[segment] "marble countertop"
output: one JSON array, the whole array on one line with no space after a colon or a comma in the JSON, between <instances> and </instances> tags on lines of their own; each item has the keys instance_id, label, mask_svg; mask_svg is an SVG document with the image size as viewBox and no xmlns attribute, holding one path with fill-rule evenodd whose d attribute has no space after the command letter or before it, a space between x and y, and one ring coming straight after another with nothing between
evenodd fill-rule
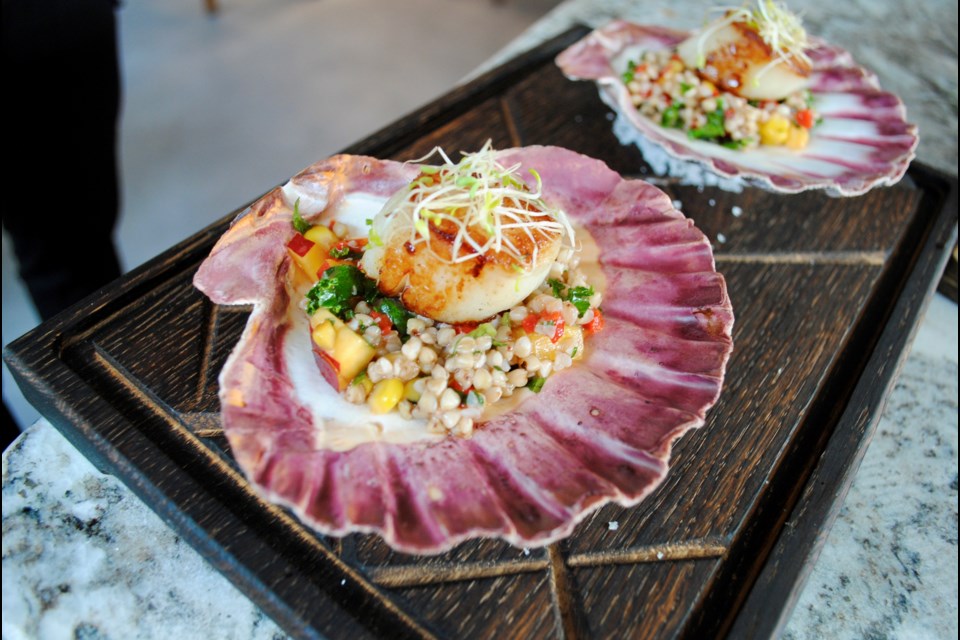
<instances>
[{"instance_id":1,"label":"marble countertop","mask_svg":"<svg viewBox=\"0 0 960 640\"><path fill-rule=\"evenodd\" d=\"M2 638L261 638L285 637L280 629L114 477L100 473L47 423L41 420L3 454ZM928 309L880 424L838 518L784 633L790 639L887 637L948 638L957 637L957 306L938 295ZM857 59L878 73L882 85L904 97L910 119L920 125L919 159L944 171L957 174L957 5L940 0L915 3L817 0L790 4L805 11L808 29L851 50ZM703 1L642 2L575 0L563 3L487 64L494 65L579 22L597 26L616 16L685 28L699 25Z\"/></svg>"}]
</instances>

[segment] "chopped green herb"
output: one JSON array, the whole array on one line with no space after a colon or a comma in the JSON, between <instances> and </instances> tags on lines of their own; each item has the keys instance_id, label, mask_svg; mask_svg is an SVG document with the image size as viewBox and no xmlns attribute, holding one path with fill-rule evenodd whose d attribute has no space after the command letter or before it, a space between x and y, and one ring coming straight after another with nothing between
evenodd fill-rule
<instances>
[{"instance_id":1,"label":"chopped green herb","mask_svg":"<svg viewBox=\"0 0 960 640\"><path fill-rule=\"evenodd\" d=\"M743 139L737 140L731 139L720 142L721 146L734 150L738 150L743 148L749 143L749 139Z\"/></svg>"},{"instance_id":2,"label":"chopped green herb","mask_svg":"<svg viewBox=\"0 0 960 640\"><path fill-rule=\"evenodd\" d=\"M339 317L347 311L352 311L350 301L360 295L366 287L366 277L357 267L350 265L337 265L327 269L323 274L321 280L316 283L307 294L307 313L311 314L321 307L326 308Z\"/></svg>"},{"instance_id":3,"label":"chopped green herb","mask_svg":"<svg viewBox=\"0 0 960 640\"><path fill-rule=\"evenodd\" d=\"M348 258L353 252L349 247L344 245L345 246L335 247L331 248L329 252L329 256L336 259L341 259Z\"/></svg>"},{"instance_id":4,"label":"chopped green herb","mask_svg":"<svg viewBox=\"0 0 960 640\"><path fill-rule=\"evenodd\" d=\"M575 358L578 352L579 347L574 347L570 355L571 358Z\"/></svg>"},{"instance_id":5,"label":"chopped green herb","mask_svg":"<svg viewBox=\"0 0 960 640\"><path fill-rule=\"evenodd\" d=\"M593 288L584 286L568 288L564 291L566 285L557 279L550 279L546 282L551 286L554 296L562 300L571 302L577 309L580 317L582 317L590 307L590 299L594 294Z\"/></svg>"},{"instance_id":6,"label":"chopped green herb","mask_svg":"<svg viewBox=\"0 0 960 640\"><path fill-rule=\"evenodd\" d=\"M722 101L717 100L717 108L706 116L707 120L705 124L700 127L692 129L688 132L688 136L693 139L698 139L711 141L715 141L724 137L726 133L724 125L725 121L724 110Z\"/></svg>"},{"instance_id":7,"label":"chopped green herb","mask_svg":"<svg viewBox=\"0 0 960 640\"><path fill-rule=\"evenodd\" d=\"M624 84L628 84L634 80L637 63L633 61L629 61L627 65L627 70L621 75Z\"/></svg>"},{"instance_id":8,"label":"chopped green herb","mask_svg":"<svg viewBox=\"0 0 960 640\"><path fill-rule=\"evenodd\" d=\"M693 88L693 85L689 84L685 82L681 82L680 85L681 92L682 94L686 94L689 90Z\"/></svg>"},{"instance_id":9,"label":"chopped green herb","mask_svg":"<svg viewBox=\"0 0 960 640\"><path fill-rule=\"evenodd\" d=\"M300 198L297 199L294 204L292 222L294 228L298 233L303 234L307 232L313 225L305 221L302 217L299 211L299 206Z\"/></svg>"},{"instance_id":10,"label":"chopped green herb","mask_svg":"<svg viewBox=\"0 0 960 640\"><path fill-rule=\"evenodd\" d=\"M546 380L546 378L539 376L535 376L528 382L527 388L536 393L540 392Z\"/></svg>"},{"instance_id":11,"label":"chopped green herb","mask_svg":"<svg viewBox=\"0 0 960 640\"><path fill-rule=\"evenodd\" d=\"M390 298L378 298L371 305L374 309L386 315L401 335L407 335L407 321L413 316L398 300Z\"/></svg>"},{"instance_id":12,"label":"chopped green herb","mask_svg":"<svg viewBox=\"0 0 960 640\"><path fill-rule=\"evenodd\" d=\"M557 279L552 278L547 280L547 282L550 286L552 290L554 297L561 298L563 290L565 286L563 282Z\"/></svg>"},{"instance_id":13,"label":"chopped green herb","mask_svg":"<svg viewBox=\"0 0 960 640\"><path fill-rule=\"evenodd\" d=\"M362 371L354 377L350 384L351 386L355 385L360 384L367 379L367 375L366 371Z\"/></svg>"},{"instance_id":14,"label":"chopped green herb","mask_svg":"<svg viewBox=\"0 0 960 640\"><path fill-rule=\"evenodd\" d=\"M594 291L592 287L585 287L581 286L572 288L568 290L565 299L571 302L578 310L579 317L582 317L590 307L590 298L594 296Z\"/></svg>"},{"instance_id":15,"label":"chopped green herb","mask_svg":"<svg viewBox=\"0 0 960 640\"><path fill-rule=\"evenodd\" d=\"M673 104L666 109L662 115L661 121L661 125L668 128L681 128L683 124L682 118L680 116L680 106L677 104Z\"/></svg>"}]
</instances>

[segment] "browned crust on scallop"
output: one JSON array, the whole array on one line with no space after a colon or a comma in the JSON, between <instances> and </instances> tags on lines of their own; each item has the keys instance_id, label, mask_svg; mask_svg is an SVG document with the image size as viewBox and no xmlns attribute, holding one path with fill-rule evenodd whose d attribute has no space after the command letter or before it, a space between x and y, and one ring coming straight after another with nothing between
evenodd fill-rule
<instances>
[{"instance_id":1,"label":"browned crust on scallop","mask_svg":"<svg viewBox=\"0 0 960 640\"><path fill-rule=\"evenodd\" d=\"M454 283L451 288L438 283L436 273L425 267L437 259L425 256L431 251L444 262L452 262L453 246L457 233L457 226L447 220L439 223L429 222L430 246L422 242L414 244L407 240L401 242L391 239L385 248L378 286L385 295L399 297L411 311L434 319L451 300L462 297L465 284L490 276L497 271L531 271L535 266L534 255L546 255L560 234L545 234L536 230L529 237L522 229L509 229L503 232L504 237L510 240L521 255L520 259L505 251L491 251L462 262L444 265L444 271ZM482 230L473 227L470 231L479 245L487 239ZM460 255L466 254L471 249L461 247Z\"/></svg>"},{"instance_id":2,"label":"browned crust on scallop","mask_svg":"<svg viewBox=\"0 0 960 640\"><path fill-rule=\"evenodd\" d=\"M746 77L749 71L756 65L765 65L777 55L756 31L745 23L735 22L729 25L738 31L740 38L734 43L730 43L709 52L706 56L704 66L697 71L699 75L722 89L738 95L747 82ZM794 73L804 77L809 76L811 69L810 64L796 55L789 55L783 60Z\"/></svg>"}]
</instances>

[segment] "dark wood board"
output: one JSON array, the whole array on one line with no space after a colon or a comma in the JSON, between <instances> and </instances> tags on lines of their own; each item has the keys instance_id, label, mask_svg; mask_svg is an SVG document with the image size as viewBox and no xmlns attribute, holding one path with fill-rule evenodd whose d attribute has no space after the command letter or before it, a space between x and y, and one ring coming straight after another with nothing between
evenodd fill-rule
<instances>
[{"instance_id":1,"label":"dark wood board","mask_svg":"<svg viewBox=\"0 0 960 640\"><path fill-rule=\"evenodd\" d=\"M769 636L779 631L857 468L923 307L935 286L956 232L956 180L916 164L900 184L855 198L833 199L816 192L785 197L751 189L739 194L659 182L711 238L736 311L735 346L723 394L704 426L675 445L670 476L647 500L630 510L610 504L586 519L569 539L543 549L521 550L491 539L466 543L440 556L424 558L393 552L374 535L353 535L340 540L315 535L284 510L260 501L236 467L218 425L217 374L244 326L248 311L214 306L190 286L193 274L236 211L8 346L3 355L29 400L89 458L121 479L287 631L299 637L656 637ZM557 144L600 158L625 175L641 178L650 172L636 148L621 146L610 131L612 117L590 83L569 83L552 64L553 56L586 32L578 28L448 94L345 151L408 160L440 144L451 151L477 148L489 137L498 145Z\"/></svg>"}]
</instances>

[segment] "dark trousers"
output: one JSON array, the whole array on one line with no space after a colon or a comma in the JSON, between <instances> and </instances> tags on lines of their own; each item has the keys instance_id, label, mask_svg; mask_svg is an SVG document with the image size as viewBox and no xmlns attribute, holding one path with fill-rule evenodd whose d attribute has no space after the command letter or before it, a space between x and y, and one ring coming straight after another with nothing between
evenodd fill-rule
<instances>
[{"instance_id":1,"label":"dark trousers","mask_svg":"<svg viewBox=\"0 0 960 640\"><path fill-rule=\"evenodd\" d=\"M119 208L117 134L120 93L115 0L2 0L3 73L5 78L4 149L6 161L2 224L11 239L22 279L42 319L48 318L121 275L112 236ZM19 433L5 405L3 409L3 448Z\"/></svg>"},{"instance_id":2,"label":"dark trousers","mask_svg":"<svg viewBox=\"0 0 960 640\"><path fill-rule=\"evenodd\" d=\"M48 318L121 274L112 236L118 213L117 124L120 94L115 9L113 0L2 0L2 19L6 114L4 125L8 163L2 223L11 238L22 278L41 317Z\"/></svg>"}]
</instances>

